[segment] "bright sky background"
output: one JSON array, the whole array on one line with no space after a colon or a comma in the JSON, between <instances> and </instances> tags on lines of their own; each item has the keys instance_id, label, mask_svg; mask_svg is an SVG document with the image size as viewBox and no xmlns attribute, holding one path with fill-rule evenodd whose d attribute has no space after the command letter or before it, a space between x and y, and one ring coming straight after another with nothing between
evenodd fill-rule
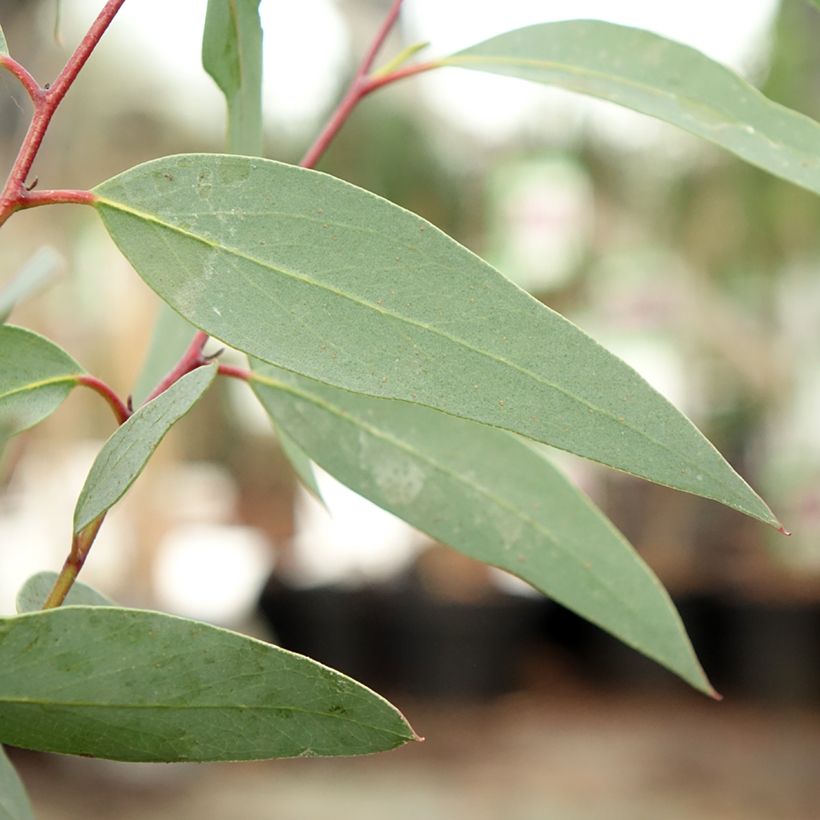
<instances>
[{"instance_id":1,"label":"bright sky background","mask_svg":"<svg viewBox=\"0 0 820 820\"><path fill-rule=\"evenodd\" d=\"M430 54L446 54L511 28L552 20L591 17L646 28L689 44L743 72L765 53L767 29L777 6L776 0L688 0L687 4L645 0L509 0L502 2L466 2L462 0L406 0L401 31L406 42L430 40ZM347 29L344 22L345 2L326 0L262 0L261 6L265 31L265 106L269 122L299 131L314 127L316 119L331 105L351 59ZM132 0L126 3L101 48L133 61L139 72L152 72L163 81L169 111L184 110L197 126L216 131L223 125L214 114L223 105L217 91L200 66L200 40L206 4L203 0ZM505 78L447 69L408 82L420 83L436 113L481 136L504 138L521 125L533 104L557 93L563 105L589 105L576 97ZM67 44L75 42L101 7L101 0L75 0L64 4L64 38ZM613 107L594 102L598 110L614 111Z\"/></svg>"}]
</instances>

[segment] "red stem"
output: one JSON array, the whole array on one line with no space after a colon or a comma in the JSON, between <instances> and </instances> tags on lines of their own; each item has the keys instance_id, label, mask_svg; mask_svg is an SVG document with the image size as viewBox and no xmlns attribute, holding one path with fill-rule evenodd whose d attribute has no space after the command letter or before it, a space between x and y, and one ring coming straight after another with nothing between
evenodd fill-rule
<instances>
[{"instance_id":1,"label":"red stem","mask_svg":"<svg viewBox=\"0 0 820 820\"><path fill-rule=\"evenodd\" d=\"M208 360L203 356L203 349L209 338L208 334L202 331L197 331L189 347L175 366L160 382L146 399L146 403L154 399L185 375L200 366L206 364Z\"/></svg>"},{"instance_id":2,"label":"red stem","mask_svg":"<svg viewBox=\"0 0 820 820\"><path fill-rule=\"evenodd\" d=\"M117 420L118 424L122 424L130 417L131 413L128 407L119 397L110 386L96 377L89 375L82 375L77 378L77 384L92 389L104 398L111 408Z\"/></svg>"},{"instance_id":3,"label":"red stem","mask_svg":"<svg viewBox=\"0 0 820 820\"><path fill-rule=\"evenodd\" d=\"M219 364L216 374L245 381L249 381L251 377L250 372L246 369L231 365L223 364Z\"/></svg>"},{"instance_id":4,"label":"red stem","mask_svg":"<svg viewBox=\"0 0 820 820\"><path fill-rule=\"evenodd\" d=\"M51 199L46 196L49 192L43 192L34 197L26 189L26 181L53 116L69 89L125 0L108 0L104 7L80 43L63 68L52 86L34 89L35 82L28 72L24 74L16 69L14 61L4 60L3 65L20 77L34 102L35 108L31 122L0 197L0 226L4 223L10 215L20 208L73 200Z\"/></svg>"},{"instance_id":5,"label":"red stem","mask_svg":"<svg viewBox=\"0 0 820 820\"><path fill-rule=\"evenodd\" d=\"M314 168L317 163L361 99L374 90L411 74L434 67L434 64L426 64L423 68L416 66L399 70L377 78L369 78L368 74L378 53L396 22L402 5L402 0L394 0L386 17L355 74L345 95L316 139L305 154L299 165L305 168Z\"/></svg>"},{"instance_id":6,"label":"red stem","mask_svg":"<svg viewBox=\"0 0 820 820\"><path fill-rule=\"evenodd\" d=\"M401 10L403 0L394 0L389 11L387 16L383 22L362 62L357 72L357 77L364 77L370 71L379 51L386 40L396 21Z\"/></svg>"},{"instance_id":7,"label":"red stem","mask_svg":"<svg viewBox=\"0 0 820 820\"><path fill-rule=\"evenodd\" d=\"M0 67L4 68L14 75L20 82L23 86L31 100L36 104L40 97L44 93L35 79L28 71L25 67L8 55L0 55Z\"/></svg>"}]
</instances>

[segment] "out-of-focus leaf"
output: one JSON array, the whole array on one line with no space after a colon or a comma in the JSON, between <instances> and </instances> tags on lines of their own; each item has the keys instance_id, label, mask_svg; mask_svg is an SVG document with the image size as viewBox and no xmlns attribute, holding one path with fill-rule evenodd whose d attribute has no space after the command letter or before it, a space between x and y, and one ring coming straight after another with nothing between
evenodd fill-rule
<instances>
[{"instance_id":1,"label":"out-of-focus leaf","mask_svg":"<svg viewBox=\"0 0 820 820\"><path fill-rule=\"evenodd\" d=\"M96 205L110 234L146 282L192 323L234 347L266 361L356 392L411 401L518 433L666 485L714 499L776 526L775 516L693 425L634 371L561 316L542 305L466 249L422 219L374 195L324 174L262 159L214 155L185 155L161 159L134 168L98 186Z\"/></svg>"},{"instance_id":2,"label":"out-of-focus leaf","mask_svg":"<svg viewBox=\"0 0 820 820\"><path fill-rule=\"evenodd\" d=\"M9 55L7 43L2 27L0 25L0 55Z\"/></svg>"},{"instance_id":3,"label":"out-of-focus leaf","mask_svg":"<svg viewBox=\"0 0 820 820\"><path fill-rule=\"evenodd\" d=\"M232 153L256 155L262 154L262 126L261 103L262 75L262 29L258 12L259 0L209 0L203 37L202 59L204 68L226 96L228 115L228 146Z\"/></svg>"},{"instance_id":4,"label":"out-of-focus leaf","mask_svg":"<svg viewBox=\"0 0 820 820\"><path fill-rule=\"evenodd\" d=\"M20 613L35 612L40 610L58 577L57 573L50 571L44 571L31 576L20 589L16 598L16 611ZM115 606L114 602L93 588L79 581L75 581L64 602L64 606L74 605L87 606Z\"/></svg>"},{"instance_id":5,"label":"out-of-focus leaf","mask_svg":"<svg viewBox=\"0 0 820 820\"><path fill-rule=\"evenodd\" d=\"M112 434L96 458L77 502L74 517L74 532L78 533L119 500L142 471L149 458L171 427L191 409L204 393L216 375L216 366L208 365L197 369L181 378L160 395L140 408Z\"/></svg>"},{"instance_id":6,"label":"out-of-focus leaf","mask_svg":"<svg viewBox=\"0 0 820 820\"><path fill-rule=\"evenodd\" d=\"M38 249L28 262L0 289L0 322L5 322L12 310L17 304L39 291L57 275L63 264L63 259L57 251L47 245Z\"/></svg>"},{"instance_id":7,"label":"out-of-focus leaf","mask_svg":"<svg viewBox=\"0 0 820 820\"><path fill-rule=\"evenodd\" d=\"M260 364L250 383L265 408L295 438L312 459L346 485L425 532L468 555L512 573L670 669L703 692L712 693L673 604L653 573L605 517L543 457L511 434L408 403L366 397Z\"/></svg>"},{"instance_id":8,"label":"out-of-focus leaf","mask_svg":"<svg viewBox=\"0 0 820 820\"><path fill-rule=\"evenodd\" d=\"M208 625L153 612L103 607L66 607L0 620L0 741L30 749L134 761L206 761L365 754L390 749L416 738L399 712L384 699L349 678L308 659L257 640Z\"/></svg>"},{"instance_id":9,"label":"out-of-focus leaf","mask_svg":"<svg viewBox=\"0 0 820 820\"><path fill-rule=\"evenodd\" d=\"M771 101L729 69L689 47L643 30L592 20L581 20L536 25L505 33L440 60L439 64L490 72L535 81L605 99L676 125L720 145L753 165L820 194L820 125L811 119Z\"/></svg>"},{"instance_id":10,"label":"out-of-focus leaf","mask_svg":"<svg viewBox=\"0 0 820 820\"><path fill-rule=\"evenodd\" d=\"M33 811L24 787L18 775L1 746L0 747L0 820L34 820ZM3 34L0 30L0 40Z\"/></svg>"},{"instance_id":11,"label":"out-of-focus leaf","mask_svg":"<svg viewBox=\"0 0 820 820\"><path fill-rule=\"evenodd\" d=\"M137 407L143 403L157 385L171 370L188 347L196 331L193 326L163 302L159 307L148 352L133 393L133 404Z\"/></svg>"},{"instance_id":12,"label":"out-of-focus leaf","mask_svg":"<svg viewBox=\"0 0 820 820\"><path fill-rule=\"evenodd\" d=\"M312 462L302 449L282 427L272 415L271 417L277 438L285 454L305 488L323 505L325 504L322 494L317 482Z\"/></svg>"},{"instance_id":13,"label":"out-of-focus leaf","mask_svg":"<svg viewBox=\"0 0 820 820\"><path fill-rule=\"evenodd\" d=\"M33 426L55 411L77 383L77 377L85 372L76 361L52 342L37 334L16 326L0 325L0 443L6 438Z\"/></svg>"}]
</instances>

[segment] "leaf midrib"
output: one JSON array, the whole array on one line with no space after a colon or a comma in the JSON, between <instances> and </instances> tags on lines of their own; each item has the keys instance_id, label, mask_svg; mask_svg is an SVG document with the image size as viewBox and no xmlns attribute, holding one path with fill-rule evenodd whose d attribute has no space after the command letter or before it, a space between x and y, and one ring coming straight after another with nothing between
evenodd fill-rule
<instances>
[{"instance_id":1,"label":"leaf midrib","mask_svg":"<svg viewBox=\"0 0 820 820\"><path fill-rule=\"evenodd\" d=\"M55 385L76 383L83 375L82 373L74 373L76 374L62 375L27 383L19 387L0 393L0 400L24 393Z\"/></svg>"},{"instance_id":2,"label":"leaf midrib","mask_svg":"<svg viewBox=\"0 0 820 820\"><path fill-rule=\"evenodd\" d=\"M95 205L106 206L201 243L212 249L220 250L263 268L313 287L319 288L360 306L445 339L450 342L480 356L509 367L543 385L552 389L573 401L629 430L700 473L707 475L726 492L723 480L683 454L619 418L614 414L591 403L532 371L491 352L483 350L425 323L395 313L375 303L367 301L306 276L259 259L236 248L215 242L211 239L161 219L156 215L147 213L97 194ZM741 501L736 501L740 510L749 511L748 505ZM451 411L437 408L453 416L462 417ZM503 430L501 425L490 424ZM615 468L630 473L625 468ZM595 460L593 456L585 456ZM731 496L737 498L732 491ZM294 214L297 218L302 215Z\"/></svg>"},{"instance_id":3,"label":"leaf midrib","mask_svg":"<svg viewBox=\"0 0 820 820\"><path fill-rule=\"evenodd\" d=\"M451 470L428 456L416 450L410 445L377 428L373 427L335 405L306 391L254 371L251 378L273 389L278 389L303 399L332 414L336 415L373 436L403 451L415 459L427 464L435 470L456 481L465 485L500 508L504 509L542 535L563 555L586 572L590 571L581 559L571 551L562 547L562 543L543 523L520 511L512 504L500 498L484 487ZM641 620L639 612L628 600L620 598L616 588L607 583L606 579L593 572L593 576L614 601L631 613L634 619ZM639 561L635 564L642 569L646 578L658 589L664 589L651 573L647 573L644 565ZM502 569L515 573L514 568L503 565ZM625 639L625 642L636 648L640 645ZM556 598L556 593L542 590L546 594Z\"/></svg>"},{"instance_id":4,"label":"leaf midrib","mask_svg":"<svg viewBox=\"0 0 820 820\"><path fill-rule=\"evenodd\" d=\"M619 84L645 93L649 96L686 105L695 111L700 110L715 116L722 121L720 127L730 126L742 130L743 123L738 120L726 123L726 112L684 93L676 93L629 78L621 74L612 74L594 69L542 58L529 58L482 55L457 55L440 59L439 63L444 66L467 67L472 63L485 63L501 65L521 65L563 72L572 75L611 82L615 80ZM762 137L773 149L787 149L805 159L810 160L812 165L817 165L817 156L793 144L775 140L756 129L755 136ZM757 103L763 102L779 109L784 113L801 118L808 118L769 99L753 86L743 83L749 87L743 90L752 95ZM740 77L719 64L715 63L731 80L744 82ZM610 99L605 94L585 89L583 92L603 99ZM635 108L632 104L617 101L624 106ZM683 126L688 130L694 130L688 126ZM560 85L557 83L546 83L552 85ZM518 78L528 80L531 78Z\"/></svg>"},{"instance_id":5,"label":"leaf midrib","mask_svg":"<svg viewBox=\"0 0 820 820\"><path fill-rule=\"evenodd\" d=\"M355 720L341 713L335 712L325 712L292 706L221 704L194 704L188 705L160 704L97 703L81 701L58 701L36 698L14 698L0 696L0 703L15 706L37 706L47 708L106 709L144 711L151 710L170 710L183 712L217 710L224 712L238 710L244 712L279 712L284 711L324 718L335 719L401 738L412 739L410 735L402 734L395 730Z\"/></svg>"}]
</instances>

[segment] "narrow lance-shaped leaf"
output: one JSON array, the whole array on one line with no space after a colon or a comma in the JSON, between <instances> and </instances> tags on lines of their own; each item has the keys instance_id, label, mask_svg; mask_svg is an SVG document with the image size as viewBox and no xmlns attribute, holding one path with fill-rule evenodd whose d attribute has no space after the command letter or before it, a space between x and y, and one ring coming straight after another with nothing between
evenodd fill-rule
<instances>
[{"instance_id":1,"label":"narrow lance-shaped leaf","mask_svg":"<svg viewBox=\"0 0 820 820\"><path fill-rule=\"evenodd\" d=\"M4 55L8 56L9 54L7 43L2 27L0 25L0 55Z\"/></svg>"},{"instance_id":2,"label":"narrow lance-shaped leaf","mask_svg":"<svg viewBox=\"0 0 820 820\"><path fill-rule=\"evenodd\" d=\"M100 607L67 607L0 620L0 740L23 748L130 761L206 761L365 754L391 749L416 738L411 728L395 708L364 686L311 660L254 639L208 625L153 612Z\"/></svg>"},{"instance_id":3,"label":"narrow lance-shaped leaf","mask_svg":"<svg viewBox=\"0 0 820 820\"><path fill-rule=\"evenodd\" d=\"M0 745L0 820L35 820L31 805L22 782L2 747Z\"/></svg>"},{"instance_id":4,"label":"narrow lance-shaped leaf","mask_svg":"<svg viewBox=\"0 0 820 820\"><path fill-rule=\"evenodd\" d=\"M196 331L194 327L162 301L159 307L148 351L133 392L133 404L138 407L143 403L161 380L171 371L190 344Z\"/></svg>"},{"instance_id":5,"label":"narrow lance-shaped leaf","mask_svg":"<svg viewBox=\"0 0 820 820\"><path fill-rule=\"evenodd\" d=\"M605 517L540 454L510 434L412 404L362 396L261 364L250 383L263 405L320 466L352 489L437 539L481 561L507 570L662 664L702 691L711 692L672 602L653 573Z\"/></svg>"},{"instance_id":6,"label":"narrow lance-shaped leaf","mask_svg":"<svg viewBox=\"0 0 820 820\"><path fill-rule=\"evenodd\" d=\"M120 499L138 476L154 451L171 427L190 410L210 385L216 373L215 365L208 365L197 369L178 380L164 392L138 410L112 434L96 458L77 502L74 517L74 532L78 533Z\"/></svg>"},{"instance_id":7,"label":"narrow lance-shaped leaf","mask_svg":"<svg viewBox=\"0 0 820 820\"><path fill-rule=\"evenodd\" d=\"M28 578L16 596L16 610L18 614L38 611L42 608L58 577L57 573L50 571L42 571ZM63 604L65 606L73 605L88 606L115 606L114 602L93 588L76 580L68 593Z\"/></svg>"},{"instance_id":8,"label":"narrow lance-shaped leaf","mask_svg":"<svg viewBox=\"0 0 820 820\"><path fill-rule=\"evenodd\" d=\"M57 251L47 245L37 250L31 258L9 281L5 283L0 291L0 322L5 322L14 307L19 303L39 291L56 276L63 264L63 259Z\"/></svg>"},{"instance_id":9,"label":"narrow lance-shaped leaf","mask_svg":"<svg viewBox=\"0 0 820 820\"><path fill-rule=\"evenodd\" d=\"M262 30L258 12L259 0L209 0L203 37L202 59L204 67L225 95L228 109L228 143L230 152L253 155L262 154L262 127L261 104L262 72Z\"/></svg>"},{"instance_id":10,"label":"narrow lance-shaped leaf","mask_svg":"<svg viewBox=\"0 0 820 820\"><path fill-rule=\"evenodd\" d=\"M40 422L57 409L75 385L78 378L84 371L76 361L52 342L37 334L22 328L0 324L0 441Z\"/></svg>"},{"instance_id":11,"label":"narrow lance-shaped leaf","mask_svg":"<svg viewBox=\"0 0 820 820\"><path fill-rule=\"evenodd\" d=\"M812 191L820 193L820 126L814 120L769 100L732 71L691 48L646 31L593 20L583 20L535 25L506 33L437 61L441 65L454 66L516 77L547 84L605 99L676 125L717 144L754 165Z\"/></svg>"},{"instance_id":12,"label":"narrow lance-shaped leaf","mask_svg":"<svg viewBox=\"0 0 820 820\"><path fill-rule=\"evenodd\" d=\"M669 486L712 498L769 523L777 524L769 509L690 423L636 373L569 322L522 291L494 269L421 218L374 195L329 176L267 160L215 155L187 155L165 158L134 168L97 187L97 207L110 234L146 282L192 323L234 347L266 361L356 392L414 402L512 431Z\"/></svg>"}]
</instances>

